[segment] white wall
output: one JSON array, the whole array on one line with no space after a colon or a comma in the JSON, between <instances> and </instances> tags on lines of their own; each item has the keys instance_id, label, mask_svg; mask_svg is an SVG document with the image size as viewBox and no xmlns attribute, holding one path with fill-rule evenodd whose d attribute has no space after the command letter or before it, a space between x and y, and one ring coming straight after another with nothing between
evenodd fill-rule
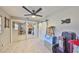
<instances>
[{"instance_id":1,"label":"white wall","mask_svg":"<svg viewBox=\"0 0 79 59\"><path fill-rule=\"evenodd\" d=\"M56 31L56 35L62 35L60 34L64 31L68 31L77 32L75 33L79 34L79 26L78 28L79 24L79 7L70 7L70 8L60 11L55 14L52 14L50 18L49 16L49 26L54 25L52 26L56 26L56 30L54 31ZM61 20L68 19L66 18L70 18L71 19L71 23L69 24L61 24Z\"/></svg>"},{"instance_id":2,"label":"white wall","mask_svg":"<svg viewBox=\"0 0 79 59\"><path fill-rule=\"evenodd\" d=\"M4 32L0 33L0 48L2 48L2 43L4 47L5 46L9 44L10 44L10 28L6 28L5 30L4 26L5 18L4 19L5 16L9 18L10 18L7 13L5 13L1 8L0 10L0 14L2 17L2 25L3 31Z\"/></svg>"}]
</instances>

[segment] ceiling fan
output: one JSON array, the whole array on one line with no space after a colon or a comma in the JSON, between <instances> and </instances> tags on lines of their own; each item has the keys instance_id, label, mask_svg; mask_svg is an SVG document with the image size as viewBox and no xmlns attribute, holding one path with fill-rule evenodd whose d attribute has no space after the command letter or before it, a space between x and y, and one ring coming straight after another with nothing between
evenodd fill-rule
<instances>
[{"instance_id":1,"label":"ceiling fan","mask_svg":"<svg viewBox=\"0 0 79 59\"><path fill-rule=\"evenodd\" d=\"M42 15L40 15L36 14L42 10L42 8L39 8L37 11L33 10L31 11L24 6L21 7L23 8L31 14L26 14L23 16L30 16L34 17L39 16L37 17L42 17Z\"/></svg>"}]
</instances>

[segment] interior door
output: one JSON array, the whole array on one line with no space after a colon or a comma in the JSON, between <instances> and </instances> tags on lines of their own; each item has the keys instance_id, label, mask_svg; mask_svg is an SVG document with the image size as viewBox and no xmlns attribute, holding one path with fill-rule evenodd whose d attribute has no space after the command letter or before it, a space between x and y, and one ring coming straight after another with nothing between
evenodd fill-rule
<instances>
[{"instance_id":1,"label":"interior door","mask_svg":"<svg viewBox=\"0 0 79 59\"><path fill-rule=\"evenodd\" d=\"M43 23L39 23L39 38L43 39L46 33L46 30L47 26L46 22L41 22Z\"/></svg>"}]
</instances>

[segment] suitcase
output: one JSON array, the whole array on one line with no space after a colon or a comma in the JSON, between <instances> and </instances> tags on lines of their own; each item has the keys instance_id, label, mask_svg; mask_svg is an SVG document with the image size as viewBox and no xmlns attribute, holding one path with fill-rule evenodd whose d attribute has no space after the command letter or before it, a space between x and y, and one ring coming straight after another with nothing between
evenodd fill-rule
<instances>
[{"instance_id":1,"label":"suitcase","mask_svg":"<svg viewBox=\"0 0 79 59\"><path fill-rule=\"evenodd\" d=\"M73 32L62 32L63 40L64 52L67 53L72 53L73 51L73 45L67 42L70 40L72 40L76 39L76 34Z\"/></svg>"}]
</instances>

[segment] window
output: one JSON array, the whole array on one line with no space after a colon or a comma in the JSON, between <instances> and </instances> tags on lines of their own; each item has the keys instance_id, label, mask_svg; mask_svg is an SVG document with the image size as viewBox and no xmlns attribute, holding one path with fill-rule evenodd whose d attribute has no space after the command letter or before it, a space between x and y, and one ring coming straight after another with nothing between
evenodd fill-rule
<instances>
[{"instance_id":1,"label":"window","mask_svg":"<svg viewBox=\"0 0 79 59\"><path fill-rule=\"evenodd\" d=\"M13 29L18 30L18 25L19 24L15 23L15 28Z\"/></svg>"},{"instance_id":2,"label":"window","mask_svg":"<svg viewBox=\"0 0 79 59\"><path fill-rule=\"evenodd\" d=\"M19 23L13 22L13 30L18 30L19 25L17 24Z\"/></svg>"}]
</instances>

